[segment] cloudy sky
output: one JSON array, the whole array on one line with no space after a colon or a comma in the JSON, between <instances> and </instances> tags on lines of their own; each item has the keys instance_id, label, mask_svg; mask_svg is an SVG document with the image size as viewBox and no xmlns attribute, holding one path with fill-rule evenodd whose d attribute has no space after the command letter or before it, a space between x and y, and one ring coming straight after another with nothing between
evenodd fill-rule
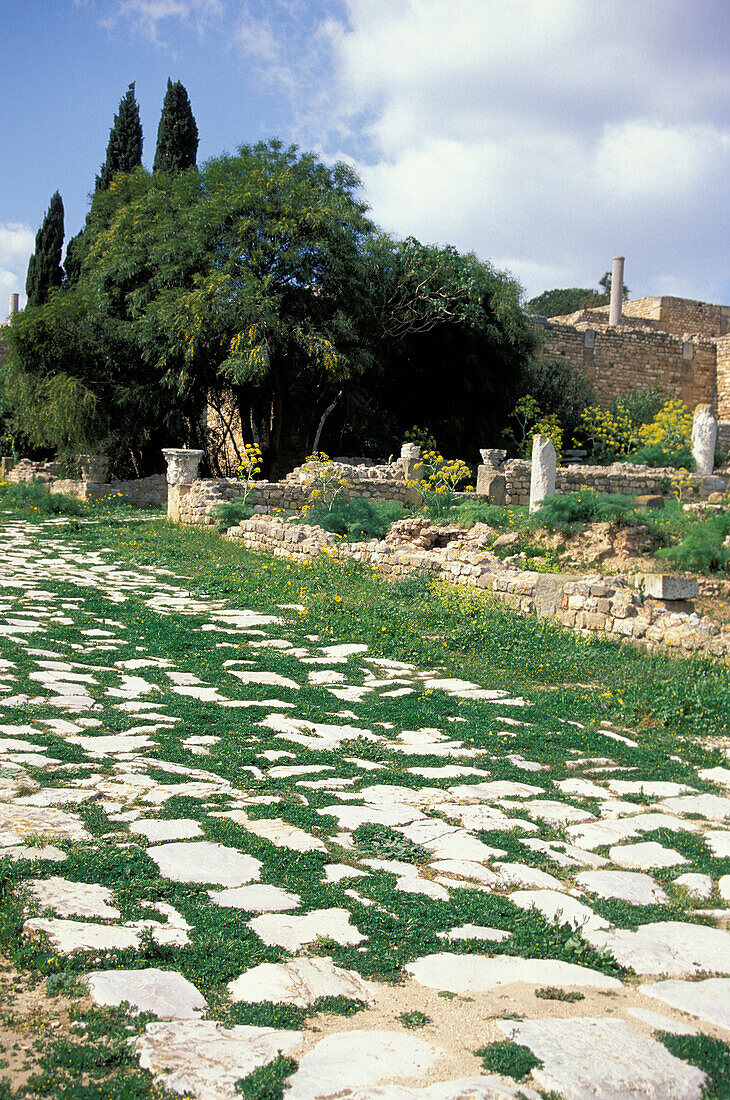
<instances>
[{"instance_id":1,"label":"cloudy sky","mask_svg":"<svg viewBox=\"0 0 730 1100\"><path fill-rule=\"evenodd\" d=\"M723 0L374 0L25 0L3 6L0 40L0 150L0 318L5 316L9 291L23 291L28 255L53 191L59 189L65 204L67 238L81 227L120 98L134 79L145 136L145 163L150 166L167 78L180 79L188 90L201 135L199 160L272 135L356 165L375 220L391 233L470 250L515 274L530 297L554 286L594 286L616 254L624 254L630 295L673 294L730 304L730 4Z\"/></svg>"}]
</instances>

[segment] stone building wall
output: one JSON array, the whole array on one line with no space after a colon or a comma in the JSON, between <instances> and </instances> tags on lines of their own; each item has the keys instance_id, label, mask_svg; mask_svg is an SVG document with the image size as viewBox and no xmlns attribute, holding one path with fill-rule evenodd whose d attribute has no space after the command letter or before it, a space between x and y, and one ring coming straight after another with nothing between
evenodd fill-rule
<instances>
[{"instance_id":1,"label":"stone building wall","mask_svg":"<svg viewBox=\"0 0 730 1100\"><path fill-rule=\"evenodd\" d=\"M718 409L716 376L718 348L713 340L696 338L688 340L663 332L595 324L582 320L570 325L551 320L542 327L543 335L542 358L547 359L561 357L586 376L600 404L605 406L633 389L659 386L672 396L683 399L691 409L702 402Z\"/></svg>"},{"instance_id":2,"label":"stone building wall","mask_svg":"<svg viewBox=\"0 0 730 1100\"><path fill-rule=\"evenodd\" d=\"M715 340L716 354L716 372L717 406L718 420L726 422L730 421L730 335ZM727 429L730 429L730 424L726 424ZM730 443L726 449L730 449Z\"/></svg>"},{"instance_id":3,"label":"stone building wall","mask_svg":"<svg viewBox=\"0 0 730 1100\"><path fill-rule=\"evenodd\" d=\"M580 576L536 573L504 562L480 545L485 533L477 527L455 536L446 546L422 549L412 543L383 540L347 545L319 527L287 523L283 518L260 515L244 521L227 531L227 537L253 550L296 561L314 560L321 552L342 558L349 557L377 568L390 578L402 577L418 569L430 572L434 578L475 588L491 593L495 598L521 612L553 619L567 628L629 641L649 649L669 650L681 654L700 654L728 660L730 656L730 628L693 612L669 610L661 601L645 600L640 590L631 587L626 577Z\"/></svg>"}]
</instances>

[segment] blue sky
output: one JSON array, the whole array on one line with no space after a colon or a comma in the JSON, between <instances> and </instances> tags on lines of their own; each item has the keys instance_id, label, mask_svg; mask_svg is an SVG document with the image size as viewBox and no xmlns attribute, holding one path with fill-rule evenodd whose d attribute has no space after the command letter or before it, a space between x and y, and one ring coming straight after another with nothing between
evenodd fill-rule
<instances>
[{"instance_id":1,"label":"blue sky","mask_svg":"<svg viewBox=\"0 0 730 1100\"><path fill-rule=\"evenodd\" d=\"M67 239L81 227L116 109L130 81L135 80L145 139L144 162L151 165L167 76L186 85L201 135L199 161L272 134L319 152L325 159L346 158L359 170L374 219L390 232L468 249L515 274L530 296L552 286L595 285L615 254L626 254L626 280L633 296L664 293L730 303L730 4L719 0L443 0L28 0L3 6L0 57L3 105L0 115L0 318L11 290L23 291L28 254L54 189L65 201Z\"/></svg>"}]
</instances>

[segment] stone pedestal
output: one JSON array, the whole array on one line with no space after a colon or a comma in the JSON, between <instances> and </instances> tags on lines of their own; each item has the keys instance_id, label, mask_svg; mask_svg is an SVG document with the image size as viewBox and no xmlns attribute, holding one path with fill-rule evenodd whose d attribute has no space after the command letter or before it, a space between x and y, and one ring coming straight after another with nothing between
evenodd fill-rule
<instances>
[{"instance_id":1,"label":"stone pedestal","mask_svg":"<svg viewBox=\"0 0 730 1100\"><path fill-rule=\"evenodd\" d=\"M505 460L507 453L505 449L490 448L480 449L480 454L483 463L486 467L490 467L494 469L499 469Z\"/></svg>"},{"instance_id":2,"label":"stone pedestal","mask_svg":"<svg viewBox=\"0 0 730 1100\"><path fill-rule=\"evenodd\" d=\"M423 467L421 460L421 448L418 444L404 443L401 449L401 462L405 480L420 480L422 475Z\"/></svg>"},{"instance_id":3,"label":"stone pedestal","mask_svg":"<svg viewBox=\"0 0 730 1100\"><path fill-rule=\"evenodd\" d=\"M530 491L529 512L532 513L538 509L545 499L555 493L557 461L557 457L553 442L546 436L536 434L533 440Z\"/></svg>"},{"instance_id":4,"label":"stone pedestal","mask_svg":"<svg viewBox=\"0 0 730 1100\"><path fill-rule=\"evenodd\" d=\"M499 473L492 465L479 465L477 471L476 494L480 497L486 497L490 503L501 506L505 504L506 498L507 484L505 476Z\"/></svg>"},{"instance_id":5,"label":"stone pedestal","mask_svg":"<svg viewBox=\"0 0 730 1100\"><path fill-rule=\"evenodd\" d=\"M176 523L180 522L180 508L181 502L187 495L193 483L197 478L200 463L204 452L199 450L176 448L169 448L162 451L167 464L168 498L168 509L167 514L170 521Z\"/></svg>"},{"instance_id":6,"label":"stone pedestal","mask_svg":"<svg viewBox=\"0 0 730 1100\"><path fill-rule=\"evenodd\" d=\"M77 458L81 481L85 482L89 482L97 484L104 484L107 480L109 461L108 455L102 454L93 455L87 454L79 454Z\"/></svg>"},{"instance_id":7,"label":"stone pedestal","mask_svg":"<svg viewBox=\"0 0 730 1100\"><path fill-rule=\"evenodd\" d=\"M693 418L692 437L692 452L696 467L696 472L704 476L712 475L714 467L714 458L718 432L718 426L710 405L702 404L696 407Z\"/></svg>"}]
</instances>

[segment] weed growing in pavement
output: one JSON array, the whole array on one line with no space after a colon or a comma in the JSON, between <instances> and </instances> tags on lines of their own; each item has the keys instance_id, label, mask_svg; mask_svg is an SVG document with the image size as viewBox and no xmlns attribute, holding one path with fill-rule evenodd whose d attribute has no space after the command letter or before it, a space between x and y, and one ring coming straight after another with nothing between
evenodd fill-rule
<instances>
[{"instance_id":1,"label":"weed growing in pavement","mask_svg":"<svg viewBox=\"0 0 730 1100\"><path fill-rule=\"evenodd\" d=\"M533 1068L541 1066L542 1062L536 1058L528 1047L509 1041L498 1042L477 1050L475 1054L482 1059L482 1067L492 1073L497 1073L517 1080L521 1080L528 1076Z\"/></svg>"}]
</instances>

